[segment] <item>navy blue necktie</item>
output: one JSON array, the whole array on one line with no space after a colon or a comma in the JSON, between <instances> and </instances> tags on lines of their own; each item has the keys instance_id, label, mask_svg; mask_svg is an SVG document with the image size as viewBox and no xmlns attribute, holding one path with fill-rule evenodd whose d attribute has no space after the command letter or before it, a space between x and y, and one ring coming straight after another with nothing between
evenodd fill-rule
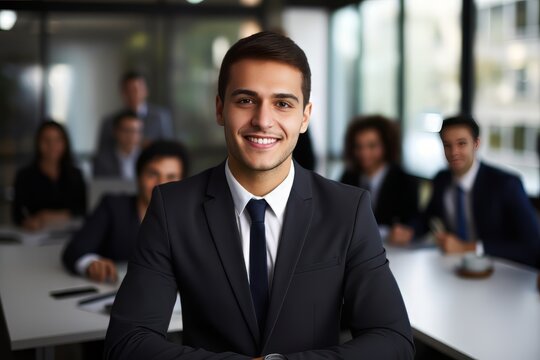
<instances>
[{"instance_id":1,"label":"navy blue necktie","mask_svg":"<svg viewBox=\"0 0 540 360\"><path fill-rule=\"evenodd\" d=\"M465 206L465 193L460 186L455 186L456 194L456 228L457 236L464 241L468 241L468 229L466 217Z\"/></svg>"},{"instance_id":2,"label":"navy blue necktie","mask_svg":"<svg viewBox=\"0 0 540 360\"><path fill-rule=\"evenodd\" d=\"M262 332L263 331L266 319L268 304L268 280L267 257L265 233L265 226L264 221L267 204L264 199L259 200L251 199L246 206L251 218L250 239L250 257L249 261L250 283L250 288L253 302L259 326Z\"/></svg>"}]
</instances>

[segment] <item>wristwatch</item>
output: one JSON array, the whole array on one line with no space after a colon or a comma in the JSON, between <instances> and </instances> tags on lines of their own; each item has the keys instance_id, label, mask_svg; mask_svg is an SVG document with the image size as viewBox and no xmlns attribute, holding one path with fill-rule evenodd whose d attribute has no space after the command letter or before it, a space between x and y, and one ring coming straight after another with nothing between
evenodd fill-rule
<instances>
[{"instance_id":1,"label":"wristwatch","mask_svg":"<svg viewBox=\"0 0 540 360\"><path fill-rule=\"evenodd\" d=\"M269 354L264 357L263 360L287 360L287 359L284 355L275 353L271 354Z\"/></svg>"}]
</instances>

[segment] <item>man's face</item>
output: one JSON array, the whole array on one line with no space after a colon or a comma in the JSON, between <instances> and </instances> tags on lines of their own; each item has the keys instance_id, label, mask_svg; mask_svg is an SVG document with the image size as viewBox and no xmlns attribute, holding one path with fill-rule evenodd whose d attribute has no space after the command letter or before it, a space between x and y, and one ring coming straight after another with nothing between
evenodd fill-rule
<instances>
[{"instance_id":1,"label":"man's face","mask_svg":"<svg viewBox=\"0 0 540 360\"><path fill-rule=\"evenodd\" d=\"M125 104L130 110L137 111L139 106L145 102L148 95L148 92L145 80L143 79L132 79L123 84L122 94L124 99Z\"/></svg>"},{"instance_id":2,"label":"man's face","mask_svg":"<svg viewBox=\"0 0 540 360\"><path fill-rule=\"evenodd\" d=\"M143 124L141 120L137 118L129 117L121 120L119 124L115 130L116 140L118 145L121 150L127 153L131 152L141 145L142 139L142 134Z\"/></svg>"},{"instance_id":3,"label":"man's face","mask_svg":"<svg viewBox=\"0 0 540 360\"><path fill-rule=\"evenodd\" d=\"M169 157L160 157L149 162L143 169L138 178L139 188L139 193L144 202L148 203L151 198L152 192L155 186L169 182L181 180L184 176L183 171L183 163L176 157Z\"/></svg>"},{"instance_id":4,"label":"man's face","mask_svg":"<svg viewBox=\"0 0 540 360\"><path fill-rule=\"evenodd\" d=\"M249 171L266 171L275 169L290 159L297 142L299 134L307 131L311 109L311 103L303 107L302 82L302 75L299 70L286 64L273 61L256 60L246 59L233 64L230 70L229 82L226 88L224 98L216 97L216 110L217 122L224 127L230 165Z\"/></svg>"},{"instance_id":5,"label":"man's face","mask_svg":"<svg viewBox=\"0 0 540 360\"><path fill-rule=\"evenodd\" d=\"M451 126L445 129L441 136L444 148L445 155L452 173L458 176L465 174L472 166L475 156L479 146L479 139L474 139L471 130L466 126L455 125L457 126Z\"/></svg>"}]
</instances>

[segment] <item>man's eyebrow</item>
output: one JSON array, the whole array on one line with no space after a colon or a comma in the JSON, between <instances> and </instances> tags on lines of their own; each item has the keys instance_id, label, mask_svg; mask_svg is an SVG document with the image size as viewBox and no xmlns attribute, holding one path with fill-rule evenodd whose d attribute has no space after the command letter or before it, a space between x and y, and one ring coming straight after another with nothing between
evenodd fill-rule
<instances>
[{"instance_id":1,"label":"man's eyebrow","mask_svg":"<svg viewBox=\"0 0 540 360\"><path fill-rule=\"evenodd\" d=\"M285 93L277 93L279 94L274 94L273 97L277 99L291 99L297 102L299 102L299 101L298 97L293 94Z\"/></svg>"},{"instance_id":2,"label":"man's eyebrow","mask_svg":"<svg viewBox=\"0 0 540 360\"><path fill-rule=\"evenodd\" d=\"M244 95L246 95L256 97L258 94L254 91L246 89L237 89L233 91L232 90L231 96Z\"/></svg>"}]
</instances>

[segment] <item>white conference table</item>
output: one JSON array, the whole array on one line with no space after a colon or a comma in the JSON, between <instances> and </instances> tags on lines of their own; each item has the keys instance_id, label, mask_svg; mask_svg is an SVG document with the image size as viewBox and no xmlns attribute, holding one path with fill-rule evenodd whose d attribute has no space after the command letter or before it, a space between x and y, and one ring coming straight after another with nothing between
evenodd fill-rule
<instances>
[{"instance_id":1,"label":"white conference table","mask_svg":"<svg viewBox=\"0 0 540 360\"><path fill-rule=\"evenodd\" d=\"M536 287L538 273L532 269L501 260L496 260L492 276L485 279L462 279L453 272L460 262L461 256L444 256L435 248L411 250L388 247L387 254L391 268L401 290L416 337L455 359L507 360L509 359L536 360L540 359L540 294Z\"/></svg>"},{"instance_id":2,"label":"white conference table","mask_svg":"<svg viewBox=\"0 0 540 360\"><path fill-rule=\"evenodd\" d=\"M110 317L104 314L85 311L80 309L77 304L79 300L99 294L90 294L62 299L55 299L49 295L51 291L67 289L90 285L97 287L100 293L107 293L116 290L119 284L98 284L77 276L70 275L62 266L60 256L63 244L40 246L0 245L0 295L2 308L10 339L12 351L33 348L37 349L37 358L50 359L54 354L54 346L59 345L104 339ZM168 331L181 331L182 327L181 313L173 313Z\"/></svg>"},{"instance_id":3,"label":"white conference table","mask_svg":"<svg viewBox=\"0 0 540 360\"><path fill-rule=\"evenodd\" d=\"M536 272L524 267L497 260L494 273L490 278L481 280L468 280L457 277L453 272L461 257L442 256L437 249L403 249L387 247L390 266L402 292L416 337L456 359L532 359L540 359L540 294L536 289ZM54 346L58 345L104 339L109 319L106 315L84 311L77 307L77 302L85 296L57 300L50 296L50 291L89 285L96 286L101 294L115 290L118 285L96 284L80 277L70 275L63 268L60 262L61 244L44 246L0 245L0 295L5 319L13 350L36 348L38 358L52 358ZM181 313L173 313L169 331L182 331Z\"/></svg>"}]
</instances>

